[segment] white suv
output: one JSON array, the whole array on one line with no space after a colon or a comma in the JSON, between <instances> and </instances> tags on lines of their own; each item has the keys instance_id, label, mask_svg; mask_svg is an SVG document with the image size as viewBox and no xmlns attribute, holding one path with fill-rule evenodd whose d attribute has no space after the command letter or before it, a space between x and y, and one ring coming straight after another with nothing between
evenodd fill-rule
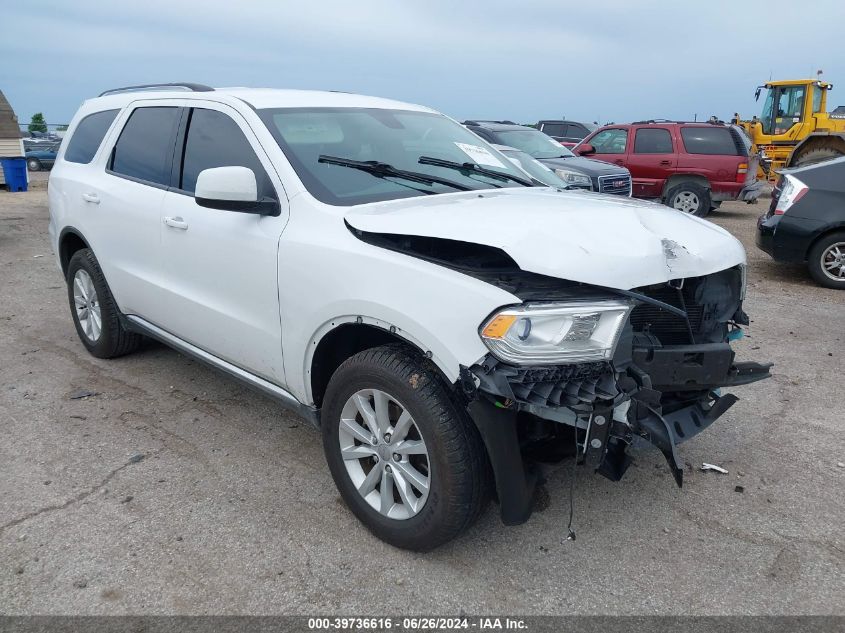
<instances>
[{"instance_id":1,"label":"white suv","mask_svg":"<svg viewBox=\"0 0 845 633\"><path fill-rule=\"evenodd\" d=\"M506 524L526 521L543 462L573 455L609 478L619 479L630 460L626 449L641 436L662 450L680 486L683 471L675 447L707 426L737 399L718 390L768 376L768 365L735 362L728 340L742 333L745 256L741 244L719 227L663 206L540 186L504 156L451 119L425 107L344 93L253 89L219 89L185 84L121 88L85 102L71 123L49 180L51 241L67 285L72 317L83 345L100 359L130 353L147 336L171 345L267 393L320 426L331 474L350 509L374 534L397 546L425 551L451 539L472 523L495 492Z\"/></svg>"}]
</instances>

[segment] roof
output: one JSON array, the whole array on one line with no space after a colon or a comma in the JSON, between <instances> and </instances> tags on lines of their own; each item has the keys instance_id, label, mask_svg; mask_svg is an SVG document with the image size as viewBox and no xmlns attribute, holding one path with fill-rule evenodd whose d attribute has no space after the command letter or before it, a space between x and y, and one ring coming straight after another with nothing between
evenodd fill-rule
<instances>
[{"instance_id":1,"label":"roof","mask_svg":"<svg viewBox=\"0 0 845 633\"><path fill-rule=\"evenodd\" d=\"M816 84L823 88L832 88L832 84L829 83L820 79L809 78L807 79L783 80L769 81L764 84L765 87L778 86L786 86L805 85Z\"/></svg>"},{"instance_id":2,"label":"roof","mask_svg":"<svg viewBox=\"0 0 845 633\"><path fill-rule=\"evenodd\" d=\"M12 138L16 139L21 138L21 135L17 118L11 106L0 90L0 138Z\"/></svg>"},{"instance_id":3,"label":"roof","mask_svg":"<svg viewBox=\"0 0 845 633\"><path fill-rule=\"evenodd\" d=\"M176 99L230 102L234 99L244 102L257 109L273 108L322 107L395 109L430 112L434 110L421 106L383 98L331 91L233 87L199 91L166 89L162 90L138 90L114 93L86 100L86 109L105 109L121 107L138 100L151 99Z\"/></svg>"}]
</instances>

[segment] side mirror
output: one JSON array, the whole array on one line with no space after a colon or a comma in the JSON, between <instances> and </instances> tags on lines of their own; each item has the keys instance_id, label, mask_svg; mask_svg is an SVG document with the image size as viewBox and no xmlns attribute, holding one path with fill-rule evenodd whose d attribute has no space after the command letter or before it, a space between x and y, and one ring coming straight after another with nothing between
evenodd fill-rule
<instances>
[{"instance_id":1,"label":"side mirror","mask_svg":"<svg viewBox=\"0 0 845 633\"><path fill-rule=\"evenodd\" d=\"M207 208L265 215L279 215L280 209L278 201L268 198L258 199L256 178L254 172L250 168L239 166L224 166L226 167L211 168L201 171L198 176L195 189L195 199L197 204Z\"/></svg>"},{"instance_id":2,"label":"side mirror","mask_svg":"<svg viewBox=\"0 0 845 633\"><path fill-rule=\"evenodd\" d=\"M573 152L579 155L587 155L596 153L596 149L592 145L587 143L588 144L581 144L572 149Z\"/></svg>"}]
</instances>

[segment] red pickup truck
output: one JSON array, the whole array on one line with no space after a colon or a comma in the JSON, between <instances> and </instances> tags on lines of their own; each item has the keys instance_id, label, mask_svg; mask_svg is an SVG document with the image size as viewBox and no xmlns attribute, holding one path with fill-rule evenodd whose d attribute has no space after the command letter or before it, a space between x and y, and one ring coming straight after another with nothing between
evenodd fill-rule
<instances>
[{"instance_id":1,"label":"red pickup truck","mask_svg":"<svg viewBox=\"0 0 845 633\"><path fill-rule=\"evenodd\" d=\"M763 183L756 179L758 157L750 155L750 142L740 129L720 123L694 123L659 121L646 121L627 124L604 126L583 139L572 151L577 154L629 168L633 179L633 197L656 199L671 207L703 217L726 200L742 200L752 204L762 192Z\"/></svg>"}]
</instances>

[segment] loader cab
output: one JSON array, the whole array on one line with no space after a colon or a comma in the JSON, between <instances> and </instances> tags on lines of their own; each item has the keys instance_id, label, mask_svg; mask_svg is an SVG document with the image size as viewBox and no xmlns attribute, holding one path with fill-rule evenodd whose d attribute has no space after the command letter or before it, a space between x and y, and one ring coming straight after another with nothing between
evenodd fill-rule
<instances>
[{"instance_id":1,"label":"loader cab","mask_svg":"<svg viewBox=\"0 0 845 633\"><path fill-rule=\"evenodd\" d=\"M756 94L757 99L763 90L767 90L760 119L763 134L773 136L785 135L797 124L810 121L813 115L825 111L826 103L826 91L833 86L820 81L791 81L772 83L758 87Z\"/></svg>"}]
</instances>

